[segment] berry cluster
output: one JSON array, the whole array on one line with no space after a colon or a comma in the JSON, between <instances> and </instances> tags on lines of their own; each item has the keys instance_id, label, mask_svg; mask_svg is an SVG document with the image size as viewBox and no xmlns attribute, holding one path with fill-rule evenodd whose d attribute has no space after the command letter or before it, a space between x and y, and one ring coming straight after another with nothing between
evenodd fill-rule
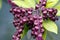
<instances>
[{"instance_id":1,"label":"berry cluster","mask_svg":"<svg viewBox=\"0 0 60 40\"><path fill-rule=\"evenodd\" d=\"M32 29L32 33L31 33L34 38L36 38L41 37L40 39L36 39L39 40L43 40L42 37L42 36L38 36L41 34L42 35L44 31L42 23L43 23L42 17L40 15L38 18L34 20L34 27Z\"/></svg>"},{"instance_id":2,"label":"berry cluster","mask_svg":"<svg viewBox=\"0 0 60 40\"><path fill-rule=\"evenodd\" d=\"M36 5L36 9L39 9L41 12L43 16L43 19L52 19L50 20L54 21L58 20L57 15L56 17L57 11L57 9L51 8L46 8L46 4L47 0L40 0L40 3Z\"/></svg>"},{"instance_id":3,"label":"berry cluster","mask_svg":"<svg viewBox=\"0 0 60 40\"><path fill-rule=\"evenodd\" d=\"M42 27L43 17L41 15L37 15L37 14L40 14L36 12L37 14L34 14L32 12L34 12L32 9L24 9L24 8L15 7L15 8L10 9L10 12L12 12L13 15L14 17L14 20L13 23L17 31L17 33L13 35L13 40L17 40L18 39L18 40L21 38L21 36L19 38L18 35L21 35L23 33L24 25L26 23L29 26L29 29L31 29L32 30L32 33L31 34L32 34L32 36L34 36L36 38L40 33L41 32L41 35L44 32L43 26ZM14 36L16 36L16 38ZM39 32L39 31L41 31ZM17 36L16 35L17 34ZM33 15L32 15L33 14Z\"/></svg>"},{"instance_id":4,"label":"berry cluster","mask_svg":"<svg viewBox=\"0 0 60 40\"><path fill-rule=\"evenodd\" d=\"M43 16L44 19L48 19L48 18L52 20L53 21L59 20L58 19L56 15L57 11L57 9L50 8L46 9L46 8L42 10Z\"/></svg>"},{"instance_id":5,"label":"berry cluster","mask_svg":"<svg viewBox=\"0 0 60 40\"><path fill-rule=\"evenodd\" d=\"M26 24L29 28L30 30L31 28L32 33L31 31L31 35L34 36L32 37L37 39L35 40L43 40L43 37L42 36L44 32L44 29L42 23L43 25L43 20L47 20L48 18L52 20L53 21L57 20L59 18L56 17L57 9L50 8L46 8L45 9L47 0L40 0L39 5L38 3L35 7L35 9L31 8L24 8L16 6L16 4L13 4L11 1L11 0L8 1L13 5L12 9L10 9L10 11L13 15L14 16L14 20L13 23L17 31L15 33L12 38L12 40L20 40L21 39L21 35L23 32L24 28L24 24Z\"/></svg>"}]
</instances>

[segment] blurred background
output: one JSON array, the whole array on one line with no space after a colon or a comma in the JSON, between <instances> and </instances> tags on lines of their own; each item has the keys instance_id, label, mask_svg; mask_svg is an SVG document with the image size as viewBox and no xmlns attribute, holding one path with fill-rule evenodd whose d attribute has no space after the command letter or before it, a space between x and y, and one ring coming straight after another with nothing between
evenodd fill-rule
<instances>
[{"instance_id":1,"label":"blurred background","mask_svg":"<svg viewBox=\"0 0 60 40\"><path fill-rule=\"evenodd\" d=\"M9 12L10 7L11 8L7 1L8 0L2 0L2 8L0 10L0 40L12 40L12 36L15 31L15 29L12 23L13 19L13 15ZM47 34L47 39L45 40L60 40L60 16L58 21L56 21L56 23L58 26L59 31L57 35L53 33L49 32ZM31 38L30 33L32 31L29 31L25 37L24 36L23 40L33 40L35 39Z\"/></svg>"}]
</instances>

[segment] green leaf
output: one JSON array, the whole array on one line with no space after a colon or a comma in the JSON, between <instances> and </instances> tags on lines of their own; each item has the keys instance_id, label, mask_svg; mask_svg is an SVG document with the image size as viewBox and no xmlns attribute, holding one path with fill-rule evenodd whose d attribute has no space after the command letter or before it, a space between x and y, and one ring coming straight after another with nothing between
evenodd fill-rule
<instances>
[{"instance_id":1,"label":"green leaf","mask_svg":"<svg viewBox=\"0 0 60 40\"><path fill-rule=\"evenodd\" d=\"M47 30L45 30L45 32L43 34L43 39L46 40L47 32Z\"/></svg>"},{"instance_id":2,"label":"green leaf","mask_svg":"<svg viewBox=\"0 0 60 40\"><path fill-rule=\"evenodd\" d=\"M52 21L48 19L49 20L45 20L43 23L44 28L47 30L51 32L55 32L54 33L58 34L58 29L56 24L54 24L56 23Z\"/></svg>"},{"instance_id":3,"label":"green leaf","mask_svg":"<svg viewBox=\"0 0 60 40\"><path fill-rule=\"evenodd\" d=\"M35 8L35 1L33 0L27 0L23 1L19 0L18 1L16 0L11 1L14 2L17 6L25 8L32 8L30 7Z\"/></svg>"},{"instance_id":4,"label":"green leaf","mask_svg":"<svg viewBox=\"0 0 60 40\"><path fill-rule=\"evenodd\" d=\"M60 11L59 9L56 15L56 16L60 16Z\"/></svg>"},{"instance_id":5,"label":"green leaf","mask_svg":"<svg viewBox=\"0 0 60 40\"><path fill-rule=\"evenodd\" d=\"M47 0L46 8L47 6L47 8L51 8L56 5L59 0Z\"/></svg>"},{"instance_id":6,"label":"green leaf","mask_svg":"<svg viewBox=\"0 0 60 40\"><path fill-rule=\"evenodd\" d=\"M57 8L56 9L60 10L60 3L58 4L53 8Z\"/></svg>"},{"instance_id":7,"label":"green leaf","mask_svg":"<svg viewBox=\"0 0 60 40\"><path fill-rule=\"evenodd\" d=\"M27 6L26 3L23 1L19 1L13 0L15 1L11 1L14 2L17 6L25 8L29 8L28 4Z\"/></svg>"},{"instance_id":8,"label":"green leaf","mask_svg":"<svg viewBox=\"0 0 60 40\"><path fill-rule=\"evenodd\" d=\"M55 15L60 16L60 3L58 3L54 8L58 10L57 14Z\"/></svg>"},{"instance_id":9,"label":"green leaf","mask_svg":"<svg viewBox=\"0 0 60 40\"><path fill-rule=\"evenodd\" d=\"M26 4L28 4L30 7L35 8L36 2L35 4L35 0L24 0Z\"/></svg>"},{"instance_id":10,"label":"green leaf","mask_svg":"<svg viewBox=\"0 0 60 40\"><path fill-rule=\"evenodd\" d=\"M0 10L2 6L2 0L0 0Z\"/></svg>"},{"instance_id":11,"label":"green leaf","mask_svg":"<svg viewBox=\"0 0 60 40\"><path fill-rule=\"evenodd\" d=\"M21 35L21 39L26 35L29 29L25 23L23 33Z\"/></svg>"},{"instance_id":12,"label":"green leaf","mask_svg":"<svg viewBox=\"0 0 60 40\"><path fill-rule=\"evenodd\" d=\"M38 5L39 3L39 1L41 0L35 0Z\"/></svg>"}]
</instances>

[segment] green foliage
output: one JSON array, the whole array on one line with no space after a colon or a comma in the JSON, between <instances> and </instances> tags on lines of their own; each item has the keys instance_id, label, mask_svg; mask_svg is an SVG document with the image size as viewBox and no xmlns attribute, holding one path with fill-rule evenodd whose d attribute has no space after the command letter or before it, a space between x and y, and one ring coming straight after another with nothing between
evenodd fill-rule
<instances>
[{"instance_id":1,"label":"green foliage","mask_svg":"<svg viewBox=\"0 0 60 40\"><path fill-rule=\"evenodd\" d=\"M35 0L24 0L24 1L28 6L29 4L29 7L35 8L36 2L35 4Z\"/></svg>"},{"instance_id":2,"label":"green foliage","mask_svg":"<svg viewBox=\"0 0 60 40\"><path fill-rule=\"evenodd\" d=\"M0 10L2 6L2 0L0 0Z\"/></svg>"},{"instance_id":3,"label":"green foliage","mask_svg":"<svg viewBox=\"0 0 60 40\"><path fill-rule=\"evenodd\" d=\"M28 3L26 6L26 3L22 1L18 1L14 0L15 1L11 1L13 2L20 7L27 8L29 7Z\"/></svg>"},{"instance_id":4,"label":"green foliage","mask_svg":"<svg viewBox=\"0 0 60 40\"><path fill-rule=\"evenodd\" d=\"M49 20L45 20L43 23L44 28L47 30L51 32L55 32L54 33L58 34L58 29L56 24L54 24L56 23L52 21L48 19Z\"/></svg>"},{"instance_id":5,"label":"green foliage","mask_svg":"<svg viewBox=\"0 0 60 40\"><path fill-rule=\"evenodd\" d=\"M21 39L26 35L29 29L25 23L23 33L21 35Z\"/></svg>"},{"instance_id":6,"label":"green foliage","mask_svg":"<svg viewBox=\"0 0 60 40\"><path fill-rule=\"evenodd\" d=\"M60 16L60 3L58 4L53 8L56 8L58 10L57 15L58 16Z\"/></svg>"},{"instance_id":7,"label":"green foliage","mask_svg":"<svg viewBox=\"0 0 60 40\"><path fill-rule=\"evenodd\" d=\"M41 0L35 0L38 5L39 3L39 1Z\"/></svg>"},{"instance_id":8,"label":"green foliage","mask_svg":"<svg viewBox=\"0 0 60 40\"><path fill-rule=\"evenodd\" d=\"M60 11L60 3L59 3L53 8L59 9Z\"/></svg>"},{"instance_id":9,"label":"green foliage","mask_svg":"<svg viewBox=\"0 0 60 40\"><path fill-rule=\"evenodd\" d=\"M46 40L47 30L45 30L45 32L43 34L43 39Z\"/></svg>"},{"instance_id":10,"label":"green foliage","mask_svg":"<svg viewBox=\"0 0 60 40\"><path fill-rule=\"evenodd\" d=\"M56 15L59 16L60 16L60 11L59 9Z\"/></svg>"},{"instance_id":11,"label":"green foliage","mask_svg":"<svg viewBox=\"0 0 60 40\"><path fill-rule=\"evenodd\" d=\"M32 8L30 7L35 8L35 4L36 4L34 0L23 0L25 1L17 0L19 1L15 0L11 1L13 2L20 7L27 8Z\"/></svg>"},{"instance_id":12,"label":"green foliage","mask_svg":"<svg viewBox=\"0 0 60 40\"><path fill-rule=\"evenodd\" d=\"M46 8L47 6L47 8L51 8L56 5L59 0L47 0Z\"/></svg>"}]
</instances>

